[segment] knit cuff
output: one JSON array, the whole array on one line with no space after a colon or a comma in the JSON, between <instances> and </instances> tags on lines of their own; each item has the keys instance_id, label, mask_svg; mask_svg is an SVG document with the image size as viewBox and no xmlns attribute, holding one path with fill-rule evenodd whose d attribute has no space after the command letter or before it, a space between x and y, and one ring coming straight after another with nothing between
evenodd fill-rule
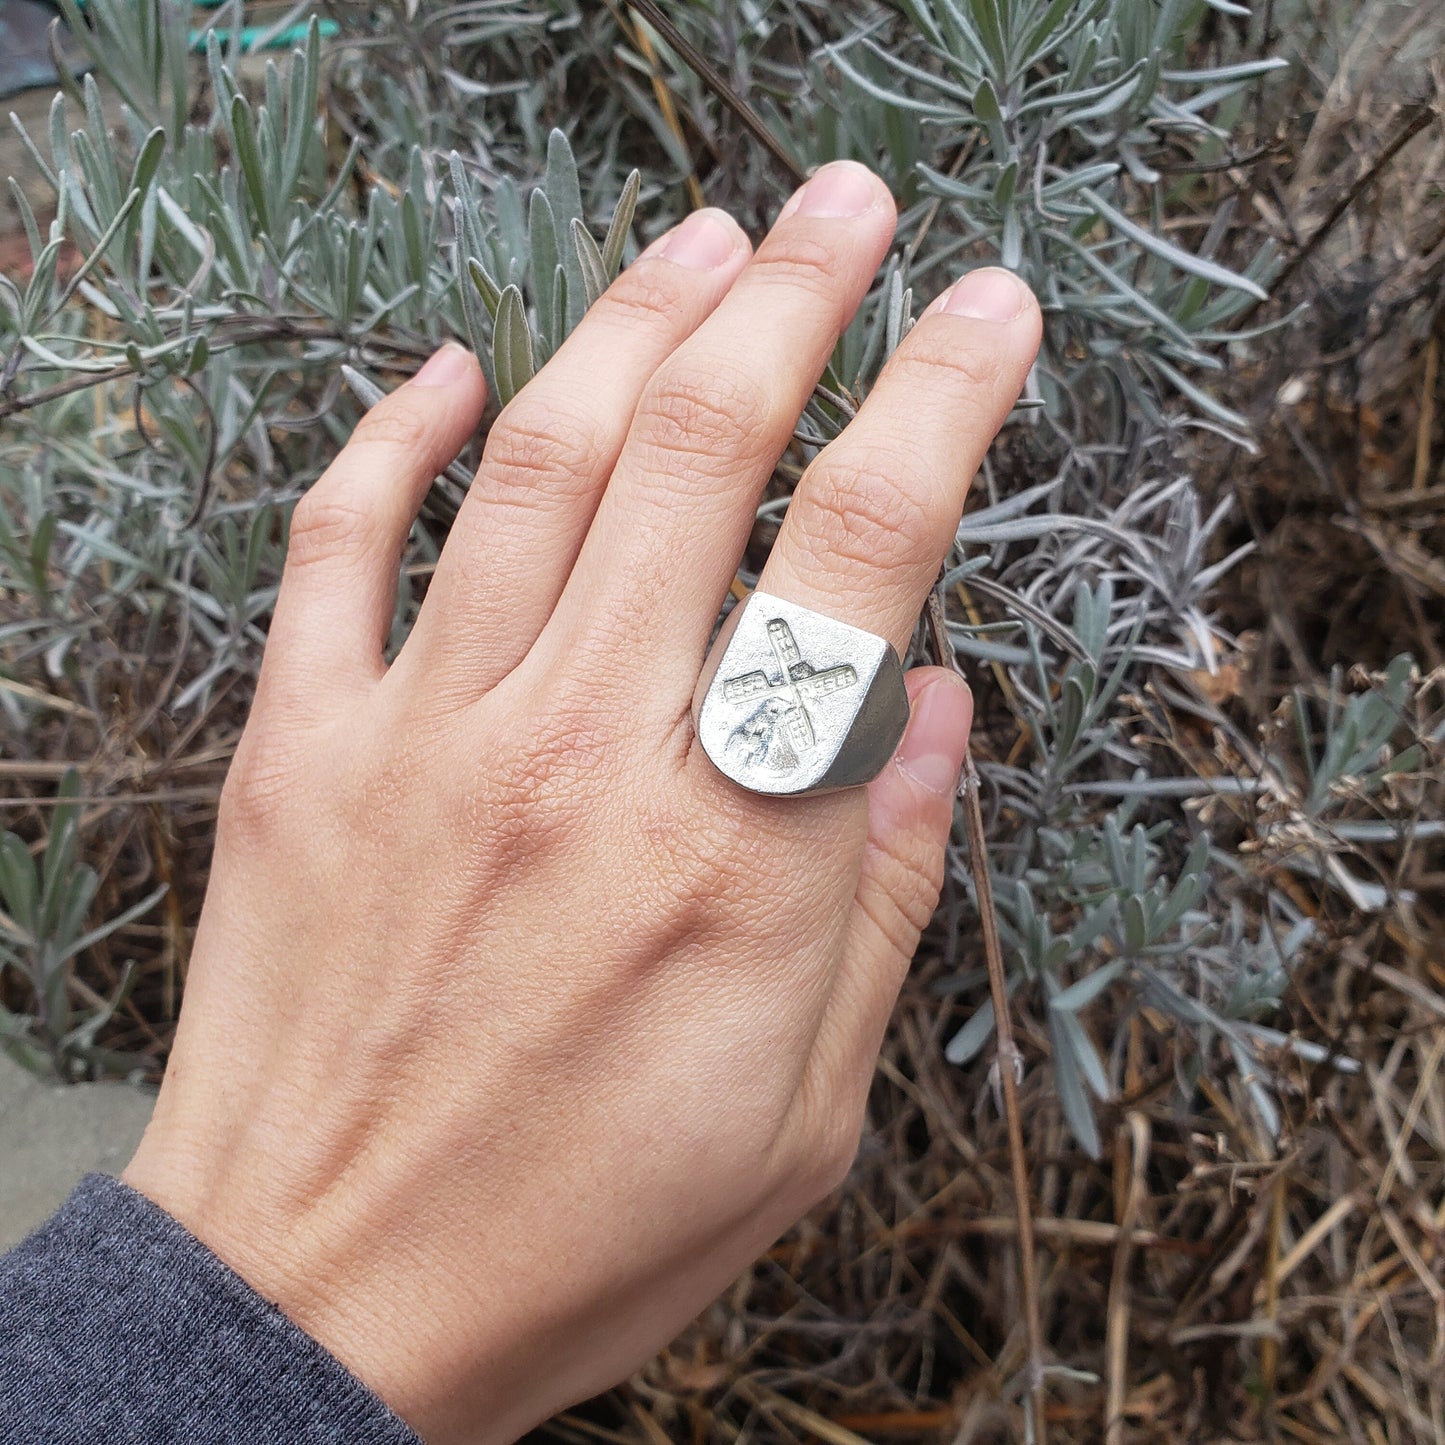
<instances>
[{"instance_id":1,"label":"knit cuff","mask_svg":"<svg viewBox=\"0 0 1445 1445\"><path fill-rule=\"evenodd\" d=\"M55 1215L0 1262L0 1435L30 1445L323 1445L422 1445L417 1435L341 1364L156 1204L117 1180L94 1173L85 1178Z\"/></svg>"}]
</instances>

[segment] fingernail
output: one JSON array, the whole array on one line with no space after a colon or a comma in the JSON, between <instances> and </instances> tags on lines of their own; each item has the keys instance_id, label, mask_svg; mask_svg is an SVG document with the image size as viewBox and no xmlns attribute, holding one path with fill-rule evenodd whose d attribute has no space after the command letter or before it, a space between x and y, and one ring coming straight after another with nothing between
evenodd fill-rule
<instances>
[{"instance_id":1,"label":"fingernail","mask_svg":"<svg viewBox=\"0 0 1445 1445\"><path fill-rule=\"evenodd\" d=\"M416 387L442 387L450 385L461 379L472 366L471 353L457 342L449 342L430 357L409 383Z\"/></svg>"},{"instance_id":2,"label":"fingernail","mask_svg":"<svg viewBox=\"0 0 1445 1445\"><path fill-rule=\"evenodd\" d=\"M900 768L927 790L936 794L951 796L957 788L973 714L972 695L965 681L956 674L944 674L929 684L916 698L898 758Z\"/></svg>"},{"instance_id":3,"label":"fingernail","mask_svg":"<svg viewBox=\"0 0 1445 1445\"><path fill-rule=\"evenodd\" d=\"M963 277L942 299L942 310L948 314L994 322L1008 322L1020 315L1028 304L1030 293L1021 280L1012 272L1002 268L990 267L974 271Z\"/></svg>"},{"instance_id":4,"label":"fingernail","mask_svg":"<svg viewBox=\"0 0 1445 1445\"><path fill-rule=\"evenodd\" d=\"M645 252L644 256L659 256L690 269L709 270L721 265L731 258L737 248L738 228L725 213L717 209L709 208L693 212L676 227L658 240Z\"/></svg>"},{"instance_id":5,"label":"fingernail","mask_svg":"<svg viewBox=\"0 0 1445 1445\"><path fill-rule=\"evenodd\" d=\"M879 199L878 182L865 167L853 161L836 161L823 166L804 186L784 212L784 216L795 214L818 218L844 218L860 216L872 209Z\"/></svg>"}]
</instances>

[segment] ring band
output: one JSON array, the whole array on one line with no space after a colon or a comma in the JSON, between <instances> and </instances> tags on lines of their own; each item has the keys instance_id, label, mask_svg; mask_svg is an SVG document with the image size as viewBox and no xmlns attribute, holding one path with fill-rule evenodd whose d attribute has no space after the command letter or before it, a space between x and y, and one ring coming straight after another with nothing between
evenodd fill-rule
<instances>
[{"instance_id":1,"label":"ring band","mask_svg":"<svg viewBox=\"0 0 1445 1445\"><path fill-rule=\"evenodd\" d=\"M760 794L797 796L863 785L876 777L895 752L910 715L900 656L886 639L814 610L756 590L730 612L702 668L692 703L697 736L712 764L741 787Z\"/></svg>"}]
</instances>

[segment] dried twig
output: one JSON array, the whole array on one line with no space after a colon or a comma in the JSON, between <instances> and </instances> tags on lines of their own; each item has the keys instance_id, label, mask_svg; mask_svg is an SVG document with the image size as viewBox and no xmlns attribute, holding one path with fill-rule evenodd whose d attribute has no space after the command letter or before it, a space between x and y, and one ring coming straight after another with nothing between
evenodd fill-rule
<instances>
[{"instance_id":1,"label":"dried twig","mask_svg":"<svg viewBox=\"0 0 1445 1445\"><path fill-rule=\"evenodd\" d=\"M706 207L706 200L672 94L663 71L662 64L648 29L641 19L649 13L638 6L638 16L629 27L622 9L608 0L608 6L620 26L630 33L649 68L651 85L662 119L677 142L681 152L689 157L689 169L685 181L690 203L696 210ZM674 28L669 24L664 36Z\"/></svg>"},{"instance_id":2,"label":"dried twig","mask_svg":"<svg viewBox=\"0 0 1445 1445\"><path fill-rule=\"evenodd\" d=\"M1137 1240L1135 1227L1145 1192L1145 1177L1151 1140L1150 1126L1147 1116L1132 1110L1128 1117L1131 1162L1125 1165L1124 1136L1120 1134L1116 1177L1121 1177L1127 1167L1128 1181L1125 1203L1119 1222L1119 1237L1114 1259L1108 1298L1105 1353L1106 1363L1105 1445L1124 1445L1124 1409L1128 1386L1127 1371L1130 1315L1129 1294L1130 1263Z\"/></svg>"},{"instance_id":3,"label":"dried twig","mask_svg":"<svg viewBox=\"0 0 1445 1445\"><path fill-rule=\"evenodd\" d=\"M1439 117L1440 112L1432 106L1421 106L1412 110L1374 160L1338 200L1327 215L1284 266L1271 285L1272 295L1282 296L1289 281L1334 230L1360 197L1376 181L1405 146ZM1260 303L1252 302L1234 322L1237 327L1243 327Z\"/></svg>"},{"instance_id":4,"label":"dried twig","mask_svg":"<svg viewBox=\"0 0 1445 1445\"><path fill-rule=\"evenodd\" d=\"M1440 355L1439 334L1431 334L1426 350L1419 420L1417 428L1416 451L1412 482L1412 492L1417 495L1425 491L1429 481L1431 450L1435 412L1435 396Z\"/></svg>"},{"instance_id":5,"label":"dried twig","mask_svg":"<svg viewBox=\"0 0 1445 1445\"><path fill-rule=\"evenodd\" d=\"M267 318L237 317L224 319L214 326L209 339L211 356L238 347L301 339L339 342L347 339L339 329L326 322L303 316L278 316ZM19 395L0 394L0 421L79 391L134 376L135 368L127 361L98 371L87 371L50 386ZM371 352L385 351L397 358L423 362L432 349L427 343L395 337L377 337L368 338L364 346Z\"/></svg>"},{"instance_id":6,"label":"dried twig","mask_svg":"<svg viewBox=\"0 0 1445 1445\"><path fill-rule=\"evenodd\" d=\"M731 110L754 137L787 172L794 184L801 184L807 176L753 107L696 48L653 0L624 0L627 5L653 27L679 58L718 99Z\"/></svg>"},{"instance_id":7,"label":"dried twig","mask_svg":"<svg viewBox=\"0 0 1445 1445\"><path fill-rule=\"evenodd\" d=\"M1279 1309L1279 1269L1289 1181L1287 1169L1282 1165L1275 1173L1271 1189L1260 1319L1273 1328L1277 1325ZM1266 1410L1273 1412L1278 1384L1279 1342L1274 1332L1261 1335L1259 1356L1261 1384Z\"/></svg>"},{"instance_id":8,"label":"dried twig","mask_svg":"<svg viewBox=\"0 0 1445 1445\"><path fill-rule=\"evenodd\" d=\"M966 747L958 796L962 803L996 1026L998 1077L1007 1132L1013 1192L1018 1222L1018 1258L1027 1354L1026 1370L1027 1404L1031 1441L1044 1445L1047 1427L1044 1406L1044 1350L1028 1163L1017 1087L1023 1061L1013 1037L1003 956L993 895L977 773L970 747ZM957 658L947 632L941 586L931 591L924 616L931 650L937 664L958 671Z\"/></svg>"}]
</instances>

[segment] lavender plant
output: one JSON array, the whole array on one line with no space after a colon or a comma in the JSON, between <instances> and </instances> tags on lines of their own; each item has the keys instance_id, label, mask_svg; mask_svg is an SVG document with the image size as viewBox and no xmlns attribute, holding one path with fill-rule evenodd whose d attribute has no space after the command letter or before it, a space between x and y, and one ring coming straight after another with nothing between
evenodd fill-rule
<instances>
[{"instance_id":1,"label":"lavender plant","mask_svg":"<svg viewBox=\"0 0 1445 1445\"><path fill-rule=\"evenodd\" d=\"M1043 298L1048 336L1026 401L983 475L942 581L954 646L995 680L1001 708L980 761L992 808L990 859L1016 999L1041 1018L1063 1114L1084 1148L1100 1149L1096 1107L1115 1093L1123 1024L1146 1008L1195 1041L1191 1069L1238 1066L1271 1121L1266 1016L1311 925L1257 865L1287 823L1232 813L1212 840L1199 824L1200 801L1277 795L1321 830L1364 795L1378 799L1424 763L1400 743L1419 687L1408 666L1330 710L1300 798L1290 756L1203 779L1148 735L1162 686L1183 697L1229 645L1212 616L1214 589L1242 553L1223 544L1228 508L1204 501L1189 470L1190 440L1207 429L1244 445L1248 427L1217 386L1244 310L1265 296L1274 261L1208 201L1240 107L1278 62L1247 57L1235 32L1206 23L1243 7L1214 0L784 0L670 7L680 35L719 68L704 77L638 16L568 0L416 0L388 7L329 4L341 37L324 45L314 19L299 52L280 60L242 56L238 4L223 8L197 59L189 9L173 0L59 0L92 70L55 97L45 134L20 133L53 202L45 219L11 186L32 259L27 280L0 277L0 748L18 758L56 743L93 750L96 777L123 796L129 757L184 749L252 685L282 562L287 513L365 406L449 335L473 345L502 404L527 383L637 246L701 192L756 221L781 202L785 167L752 137L760 124L798 167L846 154L880 167L904 202L897 254L840 345L759 514L764 538L807 458L839 432L912 320L914 294L986 260L1018 268ZM0 1016L0 1046L75 1077L116 1063L97 1041L117 999L87 1001L75 968L86 948L155 905L151 888L110 890L116 908L85 931L96 889L80 814L57 809L44 842L5 835L0 965L26 1004ZM436 480L406 574L425 573L466 488L474 454ZM940 1006L972 1011L947 1050L961 1064L985 1048L993 1023L978 970L948 978ZM1338 823L1322 875L1337 880L1351 835ZM953 854L952 887L967 892L982 861ZM121 723L105 724L115 697L142 699ZM397 600L398 637L414 605L409 581ZM275 17L277 30L307 16L305 2Z\"/></svg>"}]
</instances>

